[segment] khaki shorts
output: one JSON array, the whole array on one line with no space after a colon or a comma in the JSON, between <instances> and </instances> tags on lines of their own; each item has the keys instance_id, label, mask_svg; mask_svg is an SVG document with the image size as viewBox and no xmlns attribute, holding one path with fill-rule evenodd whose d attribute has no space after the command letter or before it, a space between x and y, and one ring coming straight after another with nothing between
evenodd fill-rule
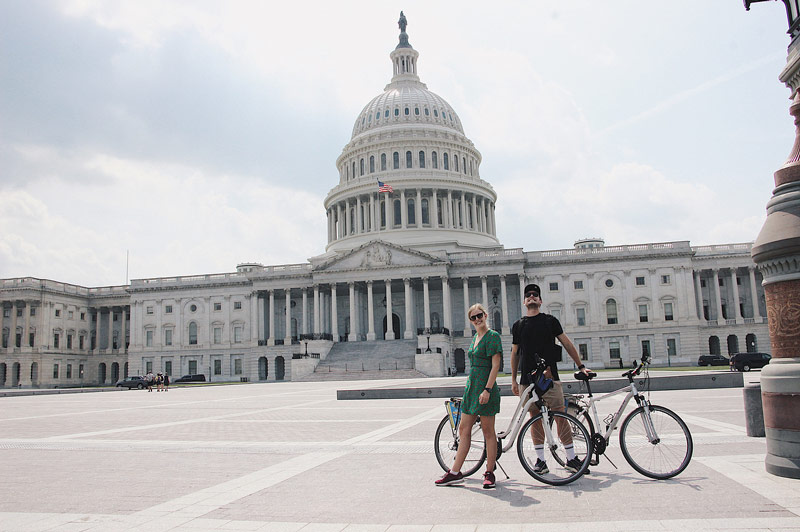
<instances>
[{"instance_id":1,"label":"khaki shorts","mask_svg":"<svg viewBox=\"0 0 800 532\"><path fill-rule=\"evenodd\" d=\"M561 412L565 411L565 402L562 384L560 381L553 381L553 387L544 394L543 399L549 410L554 411ZM539 408L532 404L530 411L535 415L539 413Z\"/></svg>"}]
</instances>

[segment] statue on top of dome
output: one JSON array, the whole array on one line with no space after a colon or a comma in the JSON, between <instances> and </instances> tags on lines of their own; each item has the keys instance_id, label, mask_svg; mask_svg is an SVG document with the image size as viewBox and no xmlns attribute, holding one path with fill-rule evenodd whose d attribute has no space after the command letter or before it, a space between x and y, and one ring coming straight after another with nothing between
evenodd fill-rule
<instances>
[{"instance_id":1,"label":"statue on top of dome","mask_svg":"<svg viewBox=\"0 0 800 532\"><path fill-rule=\"evenodd\" d=\"M401 33L405 33L406 31L407 24L407 20L402 10L400 13L400 17L398 21L398 25L401 31Z\"/></svg>"}]
</instances>

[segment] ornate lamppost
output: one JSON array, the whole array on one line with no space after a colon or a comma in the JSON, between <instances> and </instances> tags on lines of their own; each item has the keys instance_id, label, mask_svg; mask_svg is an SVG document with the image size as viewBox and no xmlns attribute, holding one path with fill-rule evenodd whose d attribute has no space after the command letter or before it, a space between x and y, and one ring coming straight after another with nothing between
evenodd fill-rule
<instances>
[{"instance_id":1,"label":"ornate lamppost","mask_svg":"<svg viewBox=\"0 0 800 532\"><path fill-rule=\"evenodd\" d=\"M767 218L752 248L752 257L762 274L773 359L761 372L761 383L764 420L767 442L766 471L782 477L800 478L800 92L800 0L783 0L786 10L791 40L788 49L787 64L778 77L791 91L790 113L794 118L796 129L795 143L787 160L774 174L775 189L767 205ZM751 4L766 0L744 0L745 9L749 10Z\"/></svg>"}]
</instances>

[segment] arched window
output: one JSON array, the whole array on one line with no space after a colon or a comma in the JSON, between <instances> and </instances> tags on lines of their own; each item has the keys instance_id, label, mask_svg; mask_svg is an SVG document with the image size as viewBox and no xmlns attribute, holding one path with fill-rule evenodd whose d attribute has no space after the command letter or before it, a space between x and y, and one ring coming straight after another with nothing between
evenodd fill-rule
<instances>
[{"instance_id":1,"label":"arched window","mask_svg":"<svg viewBox=\"0 0 800 532\"><path fill-rule=\"evenodd\" d=\"M443 223L442 205L442 201L441 199L437 199L437 223L440 227Z\"/></svg>"},{"instance_id":2,"label":"arched window","mask_svg":"<svg viewBox=\"0 0 800 532\"><path fill-rule=\"evenodd\" d=\"M360 217L361 221L360 228L361 232L365 232L365 225L366 217L364 213L365 213L365 206L363 203L360 207Z\"/></svg>"},{"instance_id":3,"label":"arched window","mask_svg":"<svg viewBox=\"0 0 800 532\"><path fill-rule=\"evenodd\" d=\"M394 217L394 225L397 226L401 225L402 221L402 210L401 212L402 207L401 203L399 199L395 199L393 203Z\"/></svg>"},{"instance_id":4,"label":"arched window","mask_svg":"<svg viewBox=\"0 0 800 532\"><path fill-rule=\"evenodd\" d=\"M434 151L432 153L432 168L434 169L438 169L438 158L437 153L438 152Z\"/></svg>"},{"instance_id":5,"label":"arched window","mask_svg":"<svg viewBox=\"0 0 800 532\"><path fill-rule=\"evenodd\" d=\"M399 115L399 110L400 109L396 108L394 110L394 114L397 118Z\"/></svg>"},{"instance_id":6,"label":"arched window","mask_svg":"<svg viewBox=\"0 0 800 532\"><path fill-rule=\"evenodd\" d=\"M350 210L350 222L348 226L350 230L350 234L355 234L355 209L351 207Z\"/></svg>"},{"instance_id":7,"label":"arched window","mask_svg":"<svg viewBox=\"0 0 800 532\"><path fill-rule=\"evenodd\" d=\"M369 163L369 171L370 173L374 173L375 171L375 160L374 156L370 156Z\"/></svg>"},{"instance_id":8,"label":"arched window","mask_svg":"<svg viewBox=\"0 0 800 532\"><path fill-rule=\"evenodd\" d=\"M423 151L419 151L418 157L419 159L419 167L421 168L425 168L425 152Z\"/></svg>"},{"instance_id":9,"label":"arched window","mask_svg":"<svg viewBox=\"0 0 800 532\"><path fill-rule=\"evenodd\" d=\"M410 198L407 201L407 217L409 225L416 224L415 213L415 203L414 199Z\"/></svg>"},{"instance_id":10,"label":"arched window","mask_svg":"<svg viewBox=\"0 0 800 532\"><path fill-rule=\"evenodd\" d=\"M727 337L727 343L728 355L739 352L739 348L738 337L732 334Z\"/></svg>"},{"instance_id":11,"label":"arched window","mask_svg":"<svg viewBox=\"0 0 800 532\"><path fill-rule=\"evenodd\" d=\"M406 168L412 168L412 153L411 151L407 151L406 154Z\"/></svg>"},{"instance_id":12,"label":"arched window","mask_svg":"<svg viewBox=\"0 0 800 532\"><path fill-rule=\"evenodd\" d=\"M720 342L718 336L710 336L709 339L709 354L720 354Z\"/></svg>"},{"instance_id":13,"label":"arched window","mask_svg":"<svg viewBox=\"0 0 800 532\"><path fill-rule=\"evenodd\" d=\"M189 344L192 345L197 345L197 326L196 322L190 322L189 325Z\"/></svg>"},{"instance_id":14,"label":"arched window","mask_svg":"<svg viewBox=\"0 0 800 532\"><path fill-rule=\"evenodd\" d=\"M429 116L429 109L426 107L424 110L425 115L428 116Z\"/></svg>"},{"instance_id":15,"label":"arched window","mask_svg":"<svg viewBox=\"0 0 800 532\"><path fill-rule=\"evenodd\" d=\"M433 114L434 112L434 117L437 118L438 118L438 110L436 109L434 109Z\"/></svg>"},{"instance_id":16,"label":"arched window","mask_svg":"<svg viewBox=\"0 0 800 532\"><path fill-rule=\"evenodd\" d=\"M443 155L443 166L444 170L449 170L449 158L448 153L445 152Z\"/></svg>"},{"instance_id":17,"label":"arched window","mask_svg":"<svg viewBox=\"0 0 800 532\"><path fill-rule=\"evenodd\" d=\"M617 324L618 322L617 309L617 305L615 299L610 299L606 301L607 323L610 324Z\"/></svg>"},{"instance_id":18,"label":"arched window","mask_svg":"<svg viewBox=\"0 0 800 532\"><path fill-rule=\"evenodd\" d=\"M389 117L389 113L390 113L389 109L386 109L384 113L384 117L387 118Z\"/></svg>"},{"instance_id":19,"label":"arched window","mask_svg":"<svg viewBox=\"0 0 800 532\"><path fill-rule=\"evenodd\" d=\"M416 116L419 116L420 112L418 106L417 108L416 106L414 111Z\"/></svg>"},{"instance_id":20,"label":"arched window","mask_svg":"<svg viewBox=\"0 0 800 532\"><path fill-rule=\"evenodd\" d=\"M470 175L472 176L474 175L473 168L473 162L474 161L470 160L470 166L469 164L470 170Z\"/></svg>"},{"instance_id":21,"label":"arched window","mask_svg":"<svg viewBox=\"0 0 800 532\"><path fill-rule=\"evenodd\" d=\"M385 227L386 225L386 205L385 201L381 201L380 204L380 223L381 227Z\"/></svg>"},{"instance_id":22,"label":"arched window","mask_svg":"<svg viewBox=\"0 0 800 532\"><path fill-rule=\"evenodd\" d=\"M463 171L465 174L467 173L467 169L466 160L463 156L462 158L462 167Z\"/></svg>"},{"instance_id":23,"label":"arched window","mask_svg":"<svg viewBox=\"0 0 800 532\"><path fill-rule=\"evenodd\" d=\"M360 176L363 176L365 172L365 167L364 160L362 157L360 160Z\"/></svg>"},{"instance_id":24,"label":"arched window","mask_svg":"<svg viewBox=\"0 0 800 532\"><path fill-rule=\"evenodd\" d=\"M387 154L383 153L381 155L381 171L386 171L387 167L387 160L386 155Z\"/></svg>"},{"instance_id":25,"label":"arched window","mask_svg":"<svg viewBox=\"0 0 800 532\"><path fill-rule=\"evenodd\" d=\"M393 155L393 169L399 169L399 152L394 152Z\"/></svg>"},{"instance_id":26,"label":"arched window","mask_svg":"<svg viewBox=\"0 0 800 532\"><path fill-rule=\"evenodd\" d=\"M455 172L459 172L459 164L458 157L457 155L453 157L454 170Z\"/></svg>"},{"instance_id":27,"label":"arched window","mask_svg":"<svg viewBox=\"0 0 800 532\"><path fill-rule=\"evenodd\" d=\"M746 351L750 353L753 352L757 352L757 341L756 336L752 333L748 333L746 336Z\"/></svg>"},{"instance_id":28,"label":"arched window","mask_svg":"<svg viewBox=\"0 0 800 532\"><path fill-rule=\"evenodd\" d=\"M405 107L404 109L404 113L407 117L410 113L409 108L407 107Z\"/></svg>"},{"instance_id":29,"label":"arched window","mask_svg":"<svg viewBox=\"0 0 800 532\"><path fill-rule=\"evenodd\" d=\"M430 224L429 215L429 201L426 197L421 200L421 208L422 224Z\"/></svg>"}]
</instances>

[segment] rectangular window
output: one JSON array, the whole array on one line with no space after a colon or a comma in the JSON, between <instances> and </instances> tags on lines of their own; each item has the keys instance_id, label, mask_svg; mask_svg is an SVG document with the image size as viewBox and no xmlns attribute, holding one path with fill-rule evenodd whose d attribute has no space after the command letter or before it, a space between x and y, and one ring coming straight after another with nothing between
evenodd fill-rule
<instances>
[{"instance_id":1,"label":"rectangular window","mask_svg":"<svg viewBox=\"0 0 800 532\"><path fill-rule=\"evenodd\" d=\"M18 308L16 312L17 317L23 317L23 310L22 308Z\"/></svg>"},{"instance_id":2,"label":"rectangular window","mask_svg":"<svg viewBox=\"0 0 800 532\"><path fill-rule=\"evenodd\" d=\"M665 285L667 285L671 284L671 279L670 275L661 275L661 283Z\"/></svg>"},{"instance_id":3,"label":"rectangular window","mask_svg":"<svg viewBox=\"0 0 800 532\"><path fill-rule=\"evenodd\" d=\"M83 350L85 347L85 337L84 335L80 335L79 338L79 349Z\"/></svg>"},{"instance_id":4,"label":"rectangular window","mask_svg":"<svg viewBox=\"0 0 800 532\"><path fill-rule=\"evenodd\" d=\"M33 347L35 344L34 339L35 341L35 334L34 332L30 332L29 335L29 346Z\"/></svg>"},{"instance_id":5,"label":"rectangular window","mask_svg":"<svg viewBox=\"0 0 800 532\"><path fill-rule=\"evenodd\" d=\"M165 345L168 346L172 346L172 342L173 330L171 329L166 329L165 332Z\"/></svg>"},{"instance_id":6,"label":"rectangular window","mask_svg":"<svg viewBox=\"0 0 800 532\"><path fill-rule=\"evenodd\" d=\"M173 308L172 305L166 305L165 308L165 312L166 314L170 314L173 312Z\"/></svg>"},{"instance_id":7,"label":"rectangular window","mask_svg":"<svg viewBox=\"0 0 800 532\"><path fill-rule=\"evenodd\" d=\"M619 342L610 342L609 345L609 350L610 358L613 359L620 359L620 346Z\"/></svg>"},{"instance_id":8,"label":"rectangular window","mask_svg":"<svg viewBox=\"0 0 800 532\"><path fill-rule=\"evenodd\" d=\"M10 317L11 308L4 308L3 313L3 317Z\"/></svg>"},{"instance_id":9,"label":"rectangular window","mask_svg":"<svg viewBox=\"0 0 800 532\"><path fill-rule=\"evenodd\" d=\"M214 303L214 311L221 311L221 303Z\"/></svg>"},{"instance_id":10,"label":"rectangular window","mask_svg":"<svg viewBox=\"0 0 800 532\"><path fill-rule=\"evenodd\" d=\"M241 310L242 306L241 302L239 301L235 301L234 304L234 310Z\"/></svg>"},{"instance_id":11,"label":"rectangular window","mask_svg":"<svg viewBox=\"0 0 800 532\"><path fill-rule=\"evenodd\" d=\"M85 321L86 319L86 314L85 312L81 312L80 315L80 319L81 321Z\"/></svg>"},{"instance_id":12,"label":"rectangular window","mask_svg":"<svg viewBox=\"0 0 800 532\"><path fill-rule=\"evenodd\" d=\"M74 318L74 312L72 311L68 311L68 319L70 319L70 320Z\"/></svg>"},{"instance_id":13,"label":"rectangular window","mask_svg":"<svg viewBox=\"0 0 800 532\"><path fill-rule=\"evenodd\" d=\"M153 345L153 330L147 330L146 333L146 347L152 347Z\"/></svg>"},{"instance_id":14,"label":"rectangular window","mask_svg":"<svg viewBox=\"0 0 800 532\"><path fill-rule=\"evenodd\" d=\"M146 373L151 373L153 369L153 362L151 361L147 361L146 364Z\"/></svg>"},{"instance_id":15,"label":"rectangular window","mask_svg":"<svg viewBox=\"0 0 800 532\"><path fill-rule=\"evenodd\" d=\"M638 305L639 315L639 321L643 323L648 321L648 309L646 304L642 305Z\"/></svg>"},{"instance_id":16,"label":"rectangular window","mask_svg":"<svg viewBox=\"0 0 800 532\"><path fill-rule=\"evenodd\" d=\"M172 361L166 361L164 365L166 375L172 375Z\"/></svg>"},{"instance_id":17,"label":"rectangular window","mask_svg":"<svg viewBox=\"0 0 800 532\"><path fill-rule=\"evenodd\" d=\"M578 349L580 357L581 360L586 361L588 360L588 344L583 343L579 343L581 344L578 344Z\"/></svg>"},{"instance_id":18,"label":"rectangular window","mask_svg":"<svg viewBox=\"0 0 800 532\"><path fill-rule=\"evenodd\" d=\"M704 279L700 279L700 285L702 288L706 287L706 280Z\"/></svg>"},{"instance_id":19,"label":"rectangular window","mask_svg":"<svg viewBox=\"0 0 800 532\"><path fill-rule=\"evenodd\" d=\"M667 321L671 321L674 319L673 314L673 304L671 303L664 303L664 310L665 320Z\"/></svg>"},{"instance_id":20,"label":"rectangular window","mask_svg":"<svg viewBox=\"0 0 800 532\"><path fill-rule=\"evenodd\" d=\"M742 278L741 278L737 276L736 279L737 285L740 286L742 285Z\"/></svg>"},{"instance_id":21,"label":"rectangular window","mask_svg":"<svg viewBox=\"0 0 800 532\"><path fill-rule=\"evenodd\" d=\"M188 362L188 366L189 370L188 373L191 374L197 374L197 370L198 364L196 360L191 360Z\"/></svg>"},{"instance_id":22,"label":"rectangular window","mask_svg":"<svg viewBox=\"0 0 800 532\"><path fill-rule=\"evenodd\" d=\"M635 282L636 286L645 286L645 277L643 276L638 276L635 278Z\"/></svg>"},{"instance_id":23,"label":"rectangular window","mask_svg":"<svg viewBox=\"0 0 800 532\"><path fill-rule=\"evenodd\" d=\"M213 330L213 340L215 344L218 344L222 342L221 337L222 333L222 329L219 327L215 327Z\"/></svg>"},{"instance_id":24,"label":"rectangular window","mask_svg":"<svg viewBox=\"0 0 800 532\"><path fill-rule=\"evenodd\" d=\"M668 339L667 340L667 353L669 357L677 356L676 341L674 338L670 338Z\"/></svg>"},{"instance_id":25,"label":"rectangular window","mask_svg":"<svg viewBox=\"0 0 800 532\"><path fill-rule=\"evenodd\" d=\"M71 379L72 377L72 366L71 364L67 364L66 367L66 377L67 379Z\"/></svg>"},{"instance_id":26,"label":"rectangular window","mask_svg":"<svg viewBox=\"0 0 800 532\"><path fill-rule=\"evenodd\" d=\"M721 277L718 280L718 284L721 288L722 287L725 285L725 279Z\"/></svg>"},{"instance_id":27,"label":"rectangular window","mask_svg":"<svg viewBox=\"0 0 800 532\"><path fill-rule=\"evenodd\" d=\"M60 337L59 333L54 333L53 344L54 344L54 348L58 348L59 347L59 343Z\"/></svg>"},{"instance_id":28,"label":"rectangular window","mask_svg":"<svg viewBox=\"0 0 800 532\"><path fill-rule=\"evenodd\" d=\"M237 343L241 343L242 341L242 334L243 328L240 326L238 326L234 328L234 342Z\"/></svg>"},{"instance_id":29,"label":"rectangular window","mask_svg":"<svg viewBox=\"0 0 800 532\"><path fill-rule=\"evenodd\" d=\"M223 361L216 359L218 360L214 360L214 375L221 375L222 373L222 366L221 362Z\"/></svg>"},{"instance_id":30,"label":"rectangular window","mask_svg":"<svg viewBox=\"0 0 800 532\"><path fill-rule=\"evenodd\" d=\"M61 317L61 310L59 309L55 309L55 317Z\"/></svg>"},{"instance_id":31,"label":"rectangular window","mask_svg":"<svg viewBox=\"0 0 800 532\"><path fill-rule=\"evenodd\" d=\"M79 366L79 379L83 379L84 377L84 366L85 365L81 364Z\"/></svg>"},{"instance_id":32,"label":"rectangular window","mask_svg":"<svg viewBox=\"0 0 800 532\"><path fill-rule=\"evenodd\" d=\"M549 285L549 289L551 292L555 292L559 290L559 283L557 282L550 282Z\"/></svg>"},{"instance_id":33,"label":"rectangular window","mask_svg":"<svg viewBox=\"0 0 800 532\"><path fill-rule=\"evenodd\" d=\"M112 313L112 321L118 321L119 314L115 313Z\"/></svg>"},{"instance_id":34,"label":"rectangular window","mask_svg":"<svg viewBox=\"0 0 800 532\"><path fill-rule=\"evenodd\" d=\"M242 360L238 358L234 360L234 371L235 375L240 375L243 373L242 370Z\"/></svg>"},{"instance_id":35,"label":"rectangular window","mask_svg":"<svg viewBox=\"0 0 800 532\"><path fill-rule=\"evenodd\" d=\"M650 355L650 340L642 340L641 345L642 351L642 355Z\"/></svg>"},{"instance_id":36,"label":"rectangular window","mask_svg":"<svg viewBox=\"0 0 800 532\"><path fill-rule=\"evenodd\" d=\"M146 314L149 315L153 315L154 313L154 309L152 306L148 306L147 308L146 306Z\"/></svg>"},{"instance_id":37,"label":"rectangular window","mask_svg":"<svg viewBox=\"0 0 800 532\"><path fill-rule=\"evenodd\" d=\"M577 280L573 283L575 291L576 290L582 290L583 288L583 281L581 280Z\"/></svg>"},{"instance_id":38,"label":"rectangular window","mask_svg":"<svg viewBox=\"0 0 800 532\"><path fill-rule=\"evenodd\" d=\"M73 340L73 336L72 334L68 334L67 337L67 349L72 349Z\"/></svg>"},{"instance_id":39,"label":"rectangular window","mask_svg":"<svg viewBox=\"0 0 800 532\"><path fill-rule=\"evenodd\" d=\"M58 365L57 363L53 365L53 377L54 379L58 379L59 377L59 363Z\"/></svg>"},{"instance_id":40,"label":"rectangular window","mask_svg":"<svg viewBox=\"0 0 800 532\"><path fill-rule=\"evenodd\" d=\"M585 309L583 308L577 308L576 311L576 317L577 325L579 326L583 326L586 324L585 321Z\"/></svg>"},{"instance_id":41,"label":"rectangular window","mask_svg":"<svg viewBox=\"0 0 800 532\"><path fill-rule=\"evenodd\" d=\"M30 310L30 316L32 317L36 316L36 309L35 307L31 307Z\"/></svg>"}]
</instances>

